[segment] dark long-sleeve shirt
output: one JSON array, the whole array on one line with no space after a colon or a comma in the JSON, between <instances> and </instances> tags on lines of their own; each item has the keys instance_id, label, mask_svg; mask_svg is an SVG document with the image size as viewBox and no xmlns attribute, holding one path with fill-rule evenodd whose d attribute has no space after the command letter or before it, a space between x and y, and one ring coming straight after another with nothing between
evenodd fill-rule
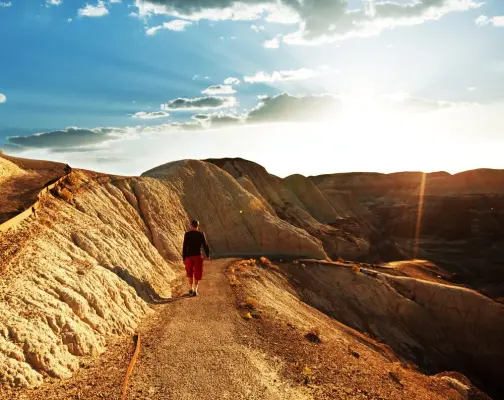
<instances>
[{"instance_id":1,"label":"dark long-sleeve shirt","mask_svg":"<svg viewBox=\"0 0 504 400\"><path fill-rule=\"evenodd\" d=\"M193 230L192 231L186 232L184 236L183 248L182 255L184 261L188 257L201 255L202 246L208 258L210 255L210 251L205 236L202 232Z\"/></svg>"}]
</instances>

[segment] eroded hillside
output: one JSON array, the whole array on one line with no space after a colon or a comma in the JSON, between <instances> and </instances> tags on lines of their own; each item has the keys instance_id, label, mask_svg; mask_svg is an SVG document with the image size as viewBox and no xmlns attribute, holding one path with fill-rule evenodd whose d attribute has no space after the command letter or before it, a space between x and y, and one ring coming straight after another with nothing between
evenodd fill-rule
<instances>
[{"instance_id":1,"label":"eroded hillside","mask_svg":"<svg viewBox=\"0 0 504 400\"><path fill-rule=\"evenodd\" d=\"M418 257L428 259L453 273L453 280L468 285L494 298L504 298L504 170L479 169L451 175L445 172L425 174L417 172L385 174L369 173L359 173L324 175L310 178L324 194L336 191L349 191L373 214L371 218L379 224L387 236L392 238L403 250L407 258Z\"/></svg>"},{"instance_id":2,"label":"eroded hillside","mask_svg":"<svg viewBox=\"0 0 504 400\"><path fill-rule=\"evenodd\" d=\"M332 259L342 258L356 260L372 260L376 261L401 259L405 256L396 245L373 224L371 213L354 199L350 193L335 191L325 193L318 189L311 180L301 175L293 175L283 180L267 172L265 168L255 163L238 158L235 159L207 160L221 168L232 176L247 190L252 194L259 193L261 198L271 207L275 215L292 225L301 228L313 236L321 240L325 251Z\"/></svg>"},{"instance_id":3,"label":"eroded hillside","mask_svg":"<svg viewBox=\"0 0 504 400\"><path fill-rule=\"evenodd\" d=\"M32 216L0 237L0 248L2 252L0 284L0 383L14 386L39 386L45 375L67 379L79 368L78 356L99 354L105 350L107 336L132 332L141 317L149 311L148 302L161 297L170 297L172 283L181 273L180 251L183 235L190 218L200 218L205 229L214 255L232 254L277 254L295 257L304 256L327 258L320 242L302 230L294 227L267 212L259 200L243 189L230 176L211 164L195 161L173 163L150 173L160 178L126 178L102 175L84 171L73 171L41 201L41 206Z\"/></svg>"},{"instance_id":4,"label":"eroded hillside","mask_svg":"<svg viewBox=\"0 0 504 400\"><path fill-rule=\"evenodd\" d=\"M380 339L393 349L387 350L354 334L344 338L346 343L353 340L384 356L413 362L430 373L453 369L466 373L480 386L501 391L497 375L504 356L502 349L503 306L473 291L449 283L453 275L426 262L415 261L408 264L332 264L328 259L397 260L405 256L378 226L380 219L347 190L296 175L283 180L269 174L259 165L243 160L214 160L207 162L186 160L163 165L144 173L142 177L119 177L61 167L56 185L36 196L39 204L0 236L0 386L39 387L47 377L68 378L74 375L86 357L94 357L104 352L111 338L134 332L141 320L172 295L173 289L183 277L180 249L188 220L198 218L206 234L214 257L237 256L319 260L314 264L297 263L282 265L292 287L265 284L264 278L245 270L242 278L250 278L270 309L282 310L300 323L297 308L282 307L282 302L291 301L295 289L299 298L339 322L338 326L347 332L346 325ZM460 398L447 383L432 382L420 375L405 373L411 392L415 393L414 382L421 382L440 395L450 393L451 398ZM2 162L2 173L12 185L19 184L27 172L18 161ZM397 397L402 383L388 383L384 392ZM45 176L37 171L34 161L30 176ZM32 188L47 186L39 179Z\"/></svg>"}]
</instances>

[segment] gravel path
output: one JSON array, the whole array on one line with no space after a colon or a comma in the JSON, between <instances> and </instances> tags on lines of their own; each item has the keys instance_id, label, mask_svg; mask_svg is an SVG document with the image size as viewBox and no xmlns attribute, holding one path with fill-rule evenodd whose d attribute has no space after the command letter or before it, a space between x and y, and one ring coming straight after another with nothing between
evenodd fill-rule
<instances>
[{"instance_id":1,"label":"gravel path","mask_svg":"<svg viewBox=\"0 0 504 400\"><path fill-rule=\"evenodd\" d=\"M205 265L205 274L198 297L188 297L183 295L161 311L158 318L142 333L143 347L131 378L128 399L310 399L304 388L295 388L283 381L277 372L279 365L271 365L261 353L247 345L248 335L252 336L246 321L241 318L235 308L235 297L226 278L224 271L230 260L218 260Z\"/></svg>"}]
</instances>

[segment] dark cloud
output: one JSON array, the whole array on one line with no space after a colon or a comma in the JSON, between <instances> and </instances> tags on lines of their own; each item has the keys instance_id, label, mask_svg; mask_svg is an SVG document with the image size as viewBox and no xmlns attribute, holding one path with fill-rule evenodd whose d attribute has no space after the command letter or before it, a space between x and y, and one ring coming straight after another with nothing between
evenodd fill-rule
<instances>
[{"instance_id":1,"label":"dark cloud","mask_svg":"<svg viewBox=\"0 0 504 400\"><path fill-rule=\"evenodd\" d=\"M241 118L235 116L229 115L215 115L210 118L211 126L214 127L218 128L232 125L243 124L244 120Z\"/></svg>"},{"instance_id":2,"label":"dark cloud","mask_svg":"<svg viewBox=\"0 0 504 400\"><path fill-rule=\"evenodd\" d=\"M162 105L161 108L164 111L178 111L195 110L199 109L203 110L208 109L217 109L221 108L232 107L236 105L236 99L233 97L228 97L206 96L208 97L194 98L190 99L186 98L179 98Z\"/></svg>"},{"instance_id":3,"label":"dark cloud","mask_svg":"<svg viewBox=\"0 0 504 400\"><path fill-rule=\"evenodd\" d=\"M244 118L236 116L231 114L219 113L212 114L198 114L193 116L192 118L207 127L209 126L217 128L218 127L222 127L231 125L242 124L244 123Z\"/></svg>"},{"instance_id":4,"label":"dark cloud","mask_svg":"<svg viewBox=\"0 0 504 400\"><path fill-rule=\"evenodd\" d=\"M220 85L214 85L209 87L201 92L202 94L213 95L224 95L233 94L237 92L229 85L222 85L218 84Z\"/></svg>"},{"instance_id":5,"label":"dark cloud","mask_svg":"<svg viewBox=\"0 0 504 400\"><path fill-rule=\"evenodd\" d=\"M264 98L259 105L248 113L247 118L247 122L280 121L290 121L319 119L331 115L339 110L341 106L341 100L334 96L330 95L323 95L317 96L313 95L298 97L284 93L277 96Z\"/></svg>"},{"instance_id":6,"label":"dark cloud","mask_svg":"<svg viewBox=\"0 0 504 400\"><path fill-rule=\"evenodd\" d=\"M321 39L329 40L339 38L354 36L366 36L375 35L386 29L390 29L399 26L420 24L428 20L435 20L448 13L476 8L483 4L481 0L429 0L393 1L377 1L371 0L364 2L360 9L350 9L347 0L185 0L136 0L136 4L141 12L165 13L169 15L180 16L196 19L226 19L247 20L259 18L264 15L273 16L275 20L300 23L301 29L295 34L286 38L286 42L297 43L315 41ZM282 18L282 14L293 14L296 18L288 17ZM238 5L242 7L233 12L233 7ZM243 6L250 6L248 12ZM159 6L153 7L148 4Z\"/></svg>"},{"instance_id":7,"label":"dark cloud","mask_svg":"<svg viewBox=\"0 0 504 400\"><path fill-rule=\"evenodd\" d=\"M197 114L192 117L192 118L196 120L202 121L207 120L211 117L210 116L209 114Z\"/></svg>"},{"instance_id":8,"label":"dark cloud","mask_svg":"<svg viewBox=\"0 0 504 400\"><path fill-rule=\"evenodd\" d=\"M41 133L37 133L29 136L14 136L6 138L11 146L13 145L20 150L33 149L67 149L97 145L108 141L122 139L127 133L125 129L115 128L98 128L94 129L78 128L67 128L67 129Z\"/></svg>"},{"instance_id":9,"label":"dark cloud","mask_svg":"<svg viewBox=\"0 0 504 400\"><path fill-rule=\"evenodd\" d=\"M130 115L134 118L143 119L151 119L164 118L169 116L170 114L164 111L156 111L154 112L138 112L134 114Z\"/></svg>"}]
</instances>

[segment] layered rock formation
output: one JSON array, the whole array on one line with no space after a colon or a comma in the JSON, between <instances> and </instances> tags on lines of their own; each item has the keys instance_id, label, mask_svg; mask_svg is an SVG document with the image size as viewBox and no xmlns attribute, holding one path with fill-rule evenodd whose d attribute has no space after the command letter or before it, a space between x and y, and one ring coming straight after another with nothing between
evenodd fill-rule
<instances>
[{"instance_id":1,"label":"layered rock formation","mask_svg":"<svg viewBox=\"0 0 504 400\"><path fill-rule=\"evenodd\" d=\"M289 223L302 229L322 241L326 253L333 259L341 258L357 260L387 260L402 259L404 255L391 240L386 237L369 219L371 215L369 211L353 199L349 192L330 190L326 192L321 190L309 179L301 175L294 175L281 179L268 173L265 168L252 162L237 158L238 159L207 160L218 166L231 175L251 193L259 197L263 203L267 202L277 216Z\"/></svg>"},{"instance_id":2,"label":"layered rock formation","mask_svg":"<svg viewBox=\"0 0 504 400\"><path fill-rule=\"evenodd\" d=\"M495 298L504 298L504 171L481 169L452 175L442 172L430 174L414 173L379 174L371 173L341 174L319 176L310 178L324 194L330 191L349 191L361 202L366 205L371 214L367 218L380 225L388 236L401 245L407 257L422 257L432 261L454 274L454 279L479 290Z\"/></svg>"},{"instance_id":3,"label":"layered rock formation","mask_svg":"<svg viewBox=\"0 0 504 400\"><path fill-rule=\"evenodd\" d=\"M372 335L389 345L405 359L418 365L427 372L433 373L449 370L461 371L482 387L496 393L504 393L500 367L504 359L504 347L501 342L504 332L504 306L474 291L465 288L434 281L390 274L384 268L380 273L371 269L332 264L307 263L304 268L293 264L287 265L286 270L297 283L301 297L309 304L349 326Z\"/></svg>"}]
</instances>

